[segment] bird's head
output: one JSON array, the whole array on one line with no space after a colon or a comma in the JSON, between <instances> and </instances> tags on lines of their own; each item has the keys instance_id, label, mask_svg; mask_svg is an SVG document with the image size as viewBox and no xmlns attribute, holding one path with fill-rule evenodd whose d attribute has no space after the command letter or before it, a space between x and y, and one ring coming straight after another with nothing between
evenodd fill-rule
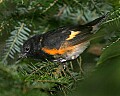
<instances>
[{"instance_id":1,"label":"bird's head","mask_svg":"<svg viewBox=\"0 0 120 96\"><path fill-rule=\"evenodd\" d=\"M39 49L40 51L42 38L40 35L36 35L30 38L24 42L21 50L21 56L20 54L19 59L27 57L34 57L39 54Z\"/></svg>"}]
</instances>

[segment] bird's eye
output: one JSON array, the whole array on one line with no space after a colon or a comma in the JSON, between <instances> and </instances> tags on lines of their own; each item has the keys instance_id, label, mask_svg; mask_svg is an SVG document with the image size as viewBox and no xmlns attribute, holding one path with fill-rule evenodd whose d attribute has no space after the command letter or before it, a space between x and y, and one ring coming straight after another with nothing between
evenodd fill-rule
<instances>
[{"instance_id":1,"label":"bird's eye","mask_svg":"<svg viewBox=\"0 0 120 96\"><path fill-rule=\"evenodd\" d=\"M30 47L26 47L25 50L27 53L30 49Z\"/></svg>"}]
</instances>

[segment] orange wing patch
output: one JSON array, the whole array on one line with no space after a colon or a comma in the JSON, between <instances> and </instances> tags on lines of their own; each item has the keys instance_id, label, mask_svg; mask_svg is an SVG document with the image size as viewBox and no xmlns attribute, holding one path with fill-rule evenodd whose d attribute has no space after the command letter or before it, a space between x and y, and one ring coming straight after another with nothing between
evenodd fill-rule
<instances>
[{"instance_id":1,"label":"orange wing patch","mask_svg":"<svg viewBox=\"0 0 120 96\"><path fill-rule=\"evenodd\" d=\"M64 50L51 49L47 48L42 48L42 50L46 53L53 55L60 54L64 54Z\"/></svg>"},{"instance_id":2,"label":"orange wing patch","mask_svg":"<svg viewBox=\"0 0 120 96\"><path fill-rule=\"evenodd\" d=\"M60 55L64 54L64 53L69 51L73 49L73 47L69 47L62 49L53 49L45 48L45 47L41 49L46 53L51 55L55 55L60 54Z\"/></svg>"},{"instance_id":3,"label":"orange wing patch","mask_svg":"<svg viewBox=\"0 0 120 96\"><path fill-rule=\"evenodd\" d=\"M70 40L74 38L76 35L80 33L80 31L71 31L71 33L67 39L65 40Z\"/></svg>"}]
</instances>

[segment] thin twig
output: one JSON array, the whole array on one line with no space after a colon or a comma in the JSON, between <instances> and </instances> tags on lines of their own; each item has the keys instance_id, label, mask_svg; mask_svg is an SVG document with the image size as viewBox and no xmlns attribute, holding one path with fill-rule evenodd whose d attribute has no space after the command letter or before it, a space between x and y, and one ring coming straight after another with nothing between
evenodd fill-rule
<instances>
[{"instance_id":1,"label":"thin twig","mask_svg":"<svg viewBox=\"0 0 120 96\"><path fill-rule=\"evenodd\" d=\"M41 12L41 14L45 13L46 12L52 7L55 5L58 0L54 0L54 1L55 2L51 3L50 4L46 9Z\"/></svg>"},{"instance_id":2,"label":"thin twig","mask_svg":"<svg viewBox=\"0 0 120 96\"><path fill-rule=\"evenodd\" d=\"M81 3L80 4L78 0L72 0L77 4L83 9L87 10Z\"/></svg>"},{"instance_id":3,"label":"thin twig","mask_svg":"<svg viewBox=\"0 0 120 96\"><path fill-rule=\"evenodd\" d=\"M61 82L57 80L37 80L37 82L50 83L61 83L64 84L62 83L67 84L67 82Z\"/></svg>"},{"instance_id":4,"label":"thin twig","mask_svg":"<svg viewBox=\"0 0 120 96\"><path fill-rule=\"evenodd\" d=\"M34 69L34 71L30 74L29 75L25 80L26 82L26 79L30 78L31 75L32 77L32 75L40 70L45 67L49 66L49 64L47 65L42 66L39 68Z\"/></svg>"},{"instance_id":5,"label":"thin twig","mask_svg":"<svg viewBox=\"0 0 120 96\"><path fill-rule=\"evenodd\" d=\"M57 17L60 17L67 6L65 3L64 5L61 9L57 15Z\"/></svg>"},{"instance_id":6,"label":"thin twig","mask_svg":"<svg viewBox=\"0 0 120 96\"><path fill-rule=\"evenodd\" d=\"M79 60L77 58L77 61L79 65L81 74L84 74L84 72L82 68L82 60L80 55Z\"/></svg>"}]
</instances>

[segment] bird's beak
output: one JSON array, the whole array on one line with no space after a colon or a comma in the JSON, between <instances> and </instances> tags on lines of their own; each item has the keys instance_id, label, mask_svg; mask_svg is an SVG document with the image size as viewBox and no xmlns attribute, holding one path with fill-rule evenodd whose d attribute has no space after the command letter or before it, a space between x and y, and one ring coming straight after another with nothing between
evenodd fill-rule
<instances>
[{"instance_id":1,"label":"bird's beak","mask_svg":"<svg viewBox=\"0 0 120 96\"><path fill-rule=\"evenodd\" d=\"M17 60L17 61L27 57L26 54L28 53L23 53L21 54L20 54Z\"/></svg>"}]
</instances>

